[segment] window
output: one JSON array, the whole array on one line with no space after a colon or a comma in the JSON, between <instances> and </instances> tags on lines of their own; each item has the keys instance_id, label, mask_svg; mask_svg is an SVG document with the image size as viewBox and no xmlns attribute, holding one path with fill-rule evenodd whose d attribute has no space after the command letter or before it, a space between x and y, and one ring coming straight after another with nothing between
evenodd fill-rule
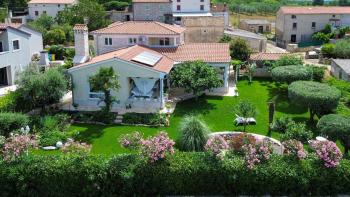
<instances>
[{"instance_id":1,"label":"window","mask_svg":"<svg viewBox=\"0 0 350 197\"><path fill-rule=\"evenodd\" d=\"M293 19L296 19L296 15L291 15L292 20Z\"/></svg>"},{"instance_id":2,"label":"window","mask_svg":"<svg viewBox=\"0 0 350 197\"><path fill-rule=\"evenodd\" d=\"M147 3L145 6L145 10L150 10L150 7Z\"/></svg>"},{"instance_id":3,"label":"window","mask_svg":"<svg viewBox=\"0 0 350 197\"><path fill-rule=\"evenodd\" d=\"M204 5L200 5L200 10L203 11L204 11Z\"/></svg>"},{"instance_id":4,"label":"window","mask_svg":"<svg viewBox=\"0 0 350 197\"><path fill-rule=\"evenodd\" d=\"M181 11L181 5L177 5L177 11Z\"/></svg>"},{"instance_id":5,"label":"window","mask_svg":"<svg viewBox=\"0 0 350 197\"><path fill-rule=\"evenodd\" d=\"M296 42L296 36L297 35L293 34L291 36L291 42L294 43Z\"/></svg>"},{"instance_id":6,"label":"window","mask_svg":"<svg viewBox=\"0 0 350 197\"><path fill-rule=\"evenodd\" d=\"M47 12L45 11L43 11L43 14L47 14Z\"/></svg>"},{"instance_id":7,"label":"window","mask_svg":"<svg viewBox=\"0 0 350 197\"><path fill-rule=\"evenodd\" d=\"M0 42L0 52L3 52L4 51L2 42Z\"/></svg>"},{"instance_id":8,"label":"window","mask_svg":"<svg viewBox=\"0 0 350 197\"><path fill-rule=\"evenodd\" d=\"M105 45L109 46L112 45L112 38L105 38Z\"/></svg>"},{"instance_id":9,"label":"window","mask_svg":"<svg viewBox=\"0 0 350 197\"><path fill-rule=\"evenodd\" d=\"M332 15L333 19L335 16L336 15Z\"/></svg>"},{"instance_id":10,"label":"window","mask_svg":"<svg viewBox=\"0 0 350 197\"><path fill-rule=\"evenodd\" d=\"M19 44L19 40L13 40L13 50L19 50L20 48Z\"/></svg>"},{"instance_id":11,"label":"window","mask_svg":"<svg viewBox=\"0 0 350 197\"><path fill-rule=\"evenodd\" d=\"M169 46L170 44L170 38L160 38L159 43L160 46Z\"/></svg>"},{"instance_id":12,"label":"window","mask_svg":"<svg viewBox=\"0 0 350 197\"><path fill-rule=\"evenodd\" d=\"M200 0L200 2L204 2L204 0Z\"/></svg>"},{"instance_id":13,"label":"window","mask_svg":"<svg viewBox=\"0 0 350 197\"><path fill-rule=\"evenodd\" d=\"M100 91L96 90L92 88L91 84L89 84L90 88L89 97L91 99L103 99L104 97L104 93Z\"/></svg>"},{"instance_id":14,"label":"window","mask_svg":"<svg viewBox=\"0 0 350 197\"><path fill-rule=\"evenodd\" d=\"M38 16L39 14L39 12L37 11L35 11L35 16Z\"/></svg>"},{"instance_id":15,"label":"window","mask_svg":"<svg viewBox=\"0 0 350 197\"><path fill-rule=\"evenodd\" d=\"M316 22L312 22L312 29L315 29L316 27Z\"/></svg>"},{"instance_id":16,"label":"window","mask_svg":"<svg viewBox=\"0 0 350 197\"><path fill-rule=\"evenodd\" d=\"M297 23L293 23L293 29L297 29Z\"/></svg>"},{"instance_id":17,"label":"window","mask_svg":"<svg viewBox=\"0 0 350 197\"><path fill-rule=\"evenodd\" d=\"M58 8L59 7L62 5L58 4Z\"/></svg>"},{"instance_id":18,"label":"window","mask_svg":"<svg viewBox=\"0 0 350 197\"><path fill-rule=\"evenodd\" d=\"M137 42L137 38L129 38L129 44L136 44Z\"/></svg>"},{"instance_id":19,"label":"window","mask_svg":"<svg viewBox=\"0 0 350 197\"><path fill-rule=\"evenodd\" d=\"M181 2L181 0L177 0L177 2Z\"/></svg>"}]
</instances>

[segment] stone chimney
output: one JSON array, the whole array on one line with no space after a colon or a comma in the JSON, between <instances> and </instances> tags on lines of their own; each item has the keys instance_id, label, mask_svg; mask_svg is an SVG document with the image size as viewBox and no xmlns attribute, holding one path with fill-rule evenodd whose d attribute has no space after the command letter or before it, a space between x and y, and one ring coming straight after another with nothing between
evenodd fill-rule
<instances>
[{"instance_id":1,"label":"stone chimney","mask_svg":"<svg viewBox=\"0 0 350 197\"><path fill-rule=\"evenodd\" d=\"M87 25L83 24L76 24L73 29L74 33L75 47L75 57L74 55L73 63L76 65L81 64L86 62L90 60L89 51L88 33L88 29Z\"/></svg>"}]
</instances>

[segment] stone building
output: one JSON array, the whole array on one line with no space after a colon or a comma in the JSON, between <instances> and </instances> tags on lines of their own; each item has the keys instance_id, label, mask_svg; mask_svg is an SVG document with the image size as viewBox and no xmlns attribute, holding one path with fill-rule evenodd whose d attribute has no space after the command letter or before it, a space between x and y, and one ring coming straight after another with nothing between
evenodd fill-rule
<instances>
[{"instance_id":1,"label":"stone building","mask_svg":"<svg viewBox=\"0 0 350 197\"><path fill-rule=\"evenodd\" d=\"M133 7L133 19L136 21L140 20L147 21L156 21L166 23L171 23L172 21L172 4L171 0L134 0L132 1Z\"/></svg>"},{"instance_id":2,"label":"stone building","mask_svg":"<svg viewBox=\"0 0 350 197\"><path fill-rule=\"evenodd\" d=\"M271 31L271 24L269 21L265 20L251 20L247 19L245 20L241 20L239 24L239 28L245 30L250 31L256 33L270 33Z\"/></svg>"}]
</instances>

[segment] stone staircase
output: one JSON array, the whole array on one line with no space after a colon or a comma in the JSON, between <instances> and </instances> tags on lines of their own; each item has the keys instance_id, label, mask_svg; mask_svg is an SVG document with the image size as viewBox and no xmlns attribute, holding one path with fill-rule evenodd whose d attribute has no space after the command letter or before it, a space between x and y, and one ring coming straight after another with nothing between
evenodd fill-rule
<instances>
[{"instance_id":1,"label":"stone staircase","mask_svg":"<svg viewBox=\"0 0 350 197\"><path fill-rule=\"evenodd\" d=\"M120 114L119 113L114 121L115 124L121 124L123 120L123 115Z\"/></svg>"}]
</instances>

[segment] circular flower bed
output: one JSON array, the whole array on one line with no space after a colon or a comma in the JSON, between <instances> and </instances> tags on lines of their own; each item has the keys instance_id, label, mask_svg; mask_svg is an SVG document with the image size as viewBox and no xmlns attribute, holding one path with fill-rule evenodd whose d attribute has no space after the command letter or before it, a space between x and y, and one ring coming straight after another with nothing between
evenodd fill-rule
<instances>
[{"instance_id":1,"label":"circular flower bed","mask_svg":"<svg viewBox=\"0 0 350 197\"><path fill-rule=\"evenodd\" d=\"M253 137L255 139L250 139L253 140L263 142L270 143L272 147L274 153L279 154L283 154L283 146L280 141L277 140L269 137L257 134L251 133L245 133ZM225 139L230 139L237 137L244 132L235 132L225 131L223 132L218 132L212 133L209 135L216 136L220 136L224 138Z\"/></svg>"}]
</instances>

